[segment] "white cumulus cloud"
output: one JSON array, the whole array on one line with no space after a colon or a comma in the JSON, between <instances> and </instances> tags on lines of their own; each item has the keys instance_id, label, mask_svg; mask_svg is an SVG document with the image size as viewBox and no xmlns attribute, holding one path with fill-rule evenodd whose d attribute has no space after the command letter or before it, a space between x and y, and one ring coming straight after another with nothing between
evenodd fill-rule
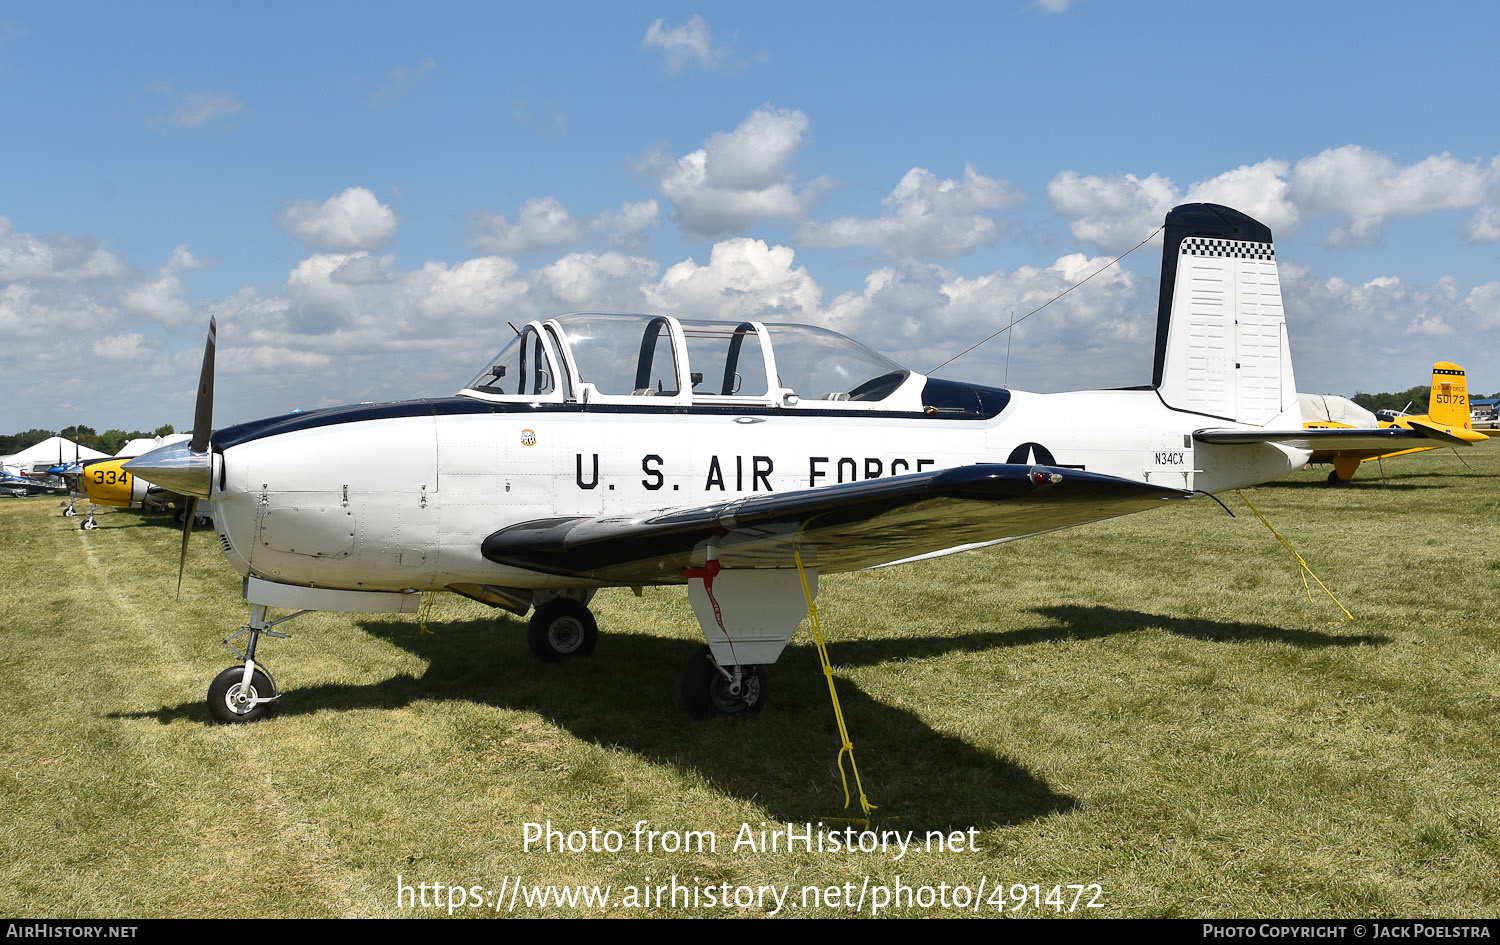
<instances>
[{"instance_id":1,"label":"white cumulus cloud","mask_svg":"<svg viewBox=\"0 0 1500 945\"><path fill-rule=\"evenodd\" d=\"M1059 174L1048 185L1048 195L1054 209L1068 220L1076 238L1091 242L1108 252L1119 253L1131 248L1162 224L1168 210L1180 204L1194 202L1218 203L1243 211L1285 236L1298 228L1302 219L1287 178L1290 166L1286 161L1267 159L1252 165L1245 165L1193 184L1184 193L1168 178L1153 174L1143 178L1130 174L1109 176L1081 175L1069 170Z\"/></svg>"},{"instance_id":2,"label":"white cumulus cloud","mask_svg":"<svg viewBox=\"0 0 1500 945\"><path fill-rule=\"evenodd\" d=\"M762 106L746 118L733 132L713 134L703 146L660 169L660 192L673 204L678 224L689 234L707 237L723 235L767 219L799 219L827 185L823 179L800 185L787 164L804 142L810 121L803 112Z\"/></svg>"},{"instance_id":3,"label":"white cumulus cloud","mask_svg":"<svg viewBox=\"0 0 1500 945\"><path fill-rule=\"evenodd\" d=\"M371 191L362 187L350 187L320 204L309 201L296 201L281 212L281 222L300 240L313 248L328 252L345 252L374 249L386 243L394 234L397 223L396 215L388 205L381 204Z\"/></svg>"},{"instance_id":4,"label":"white cumulus cloud","mask_svg":"<svg viewBox=\"0 0 1500 945\"><path fill-rule=\"evenodd\" d=\"M90 346L91 355L97 359L113 362L121 362L134 361L150 352L142 346L143 337L140 333L131 332L123 334L101 337L93 341Z\"/></svg>"},{"instance_id":5,"label":"white cumulus cloud","mask_svg":"<svg viewBox=\"0 0 1500 945\"><path fill-rule=\"evenodd\" d=\"M818 246L877 246L890 255L933 258L964 255L997 239L1000 228L995 220L981 212L1002 209L1020 202L1025 197L1004 181L982 175L971 165L965 165L963 180L941 179L923 167L911 168L884 201L886 215L874 218L846 217L827 222L808 222L799 231L801 242Z\"/></svg>"},{"instance_id":6,"label":"white cumulus cloud","mask_svg":"<svg viewBox=\"0 0 1500 945\"><path fill-rule=\"evenodd\" d=\"M49 241L30 234L15 232L11 219L0 216L0 284L13 282L45 280L115 279L125 275L128 267L94 237L76 238L64 234Z\"/></svg>"},{"instance_id":7,"label":"white cumulus cloud","mask_svg":"<svg viewBox=\"0 0 1500 945\"><path fill-rule=\"evenodd\" d=\"M794 250L785 246L768 246L764 241L747 238L735 238L715 244L706 267L689 258L666 269L657 285L646 288L646 299L652 309L684 317L722 319L817 320L821 289L804 267L794 266Z\"/></svg>"},{"instance_id":8,"label":"white cumulus cloud","mask_svg":"<svg viewBox=\"0 0 1500 945\"><path fill-rule=\"evenodd\" d=\"M1075 238L1095 244L1106 251L1117 252L1130 248L1161 224L1167 211L1179 201L1179 192L1169 179L1153 174L1143 178L1128 174L1105 177L1064 171L1047 184L1048 197L1055 211L1071 221L1070 226Z\"/></svg>"},{"instance_id":9,"label":"white cumulus cloud","mask_svg":"<svg viewBox=\"0 0 1500 945\"><path fill-rule=\"evenodd\" d=\"M607 211L596 216L591 224L591 228L603 235L614 245L626 247L640 247L645 243L649 232L660 228L660 210L656 200L650 198L640 201L622 203L618 211Z\"/></svg>"},{"instance_id":10,"label":"white cumulus cloud","mask_svg":"<svg viewBox=\"0 0 1500 945\"><path fill-rule=\"evenodd\" d=\"M472 244L482 252L508 255L567 247L591 237L598 237L615 246L638 247L645 243L648 232L659 227L659 208L656 199L622 203L617 211L605 211L586 219L575 218L557 198L551 196L527 199L514 223L503 213L478 212L471 217L474 233Z\"/></svg>"},{"instance_id":11,"label":"white cumulus cloud","mask_svg":"<svg viewBox=\"0 0 1500 945\"><path fill-rule=\"evenodd\" d=\"M1331 213L1348 219L1330 234L1329 243L1338 246L1369 244L1379 240L1386 220L1394 216L1411 216L1480 205L1495 176L1493 163L1461 161L1445 152L1403 167L1385 155L1354 145L1348 145L1299 160L1292 170L1290 182L1295 201L1309 213ZM1477 228L1480 236L1484 233L1483 225Z\"/></svg>"},{"instance_id":12,"label":"white cumulus cloud","mask_svg":"<svg viewBox=\"0 0 1500 945\"><path fill-rule=\"evenodd\" d=\"M480 213L474 217L475 236L472 244L484 253L514 254L543 249L553 249L571 244L581 239L585 233L585 227L573 218L561 201L549 196L528 199L523 205L516 221L512 223L504 213Z\"/></svg>"},{"instance_id":13,"label":"white cumulus cloud","mask_svg":"<svg viewBox=\"0 0 1500 945\"><path fill-rule=\"evenodd\" d=\"M1268 159L1253 165L1244 165L1213 178L1193 184L1180 202L1207 202L1228 206L1246 213L1270 227L1275 234L1289 234L1297 229L1301 221L1299 209L1292 199L1290 185L1286 179L1290 167L1286 161Z\"/></svg>"},{"instance_id":14,"label":"white cumulus cloud","mask_svg":"<svg viewBox=\"0 0 1500 945\"><path fill-rule=\"evenodd\" d=\"M1070 254L1045 267L1024 266L966 278L942 266L906 262L871 273L862 291L841 293L829 306L825 323L893 356L917 370L926 371L1061 294L1065 289L1109 264L1107 258ZM1149 379L1155 284L1141 283L1125 269L1114 266L1013 329L1009 352L1004 333L943 370L941 376L995 384L1005 381L1021 389L1052 390L1137 384Z\"/></svg>"}]
</instances>

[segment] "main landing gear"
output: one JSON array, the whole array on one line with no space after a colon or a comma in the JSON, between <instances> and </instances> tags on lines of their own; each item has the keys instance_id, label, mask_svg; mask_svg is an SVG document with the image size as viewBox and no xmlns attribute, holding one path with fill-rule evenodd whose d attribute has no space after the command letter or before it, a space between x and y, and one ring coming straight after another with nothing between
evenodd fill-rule
<instances>
[{"instance_id":1,"label":"main landing gear","mask_svg":"<svg viewBox=\"0 0 1500 945\"><path fill-rule=\"evenodd\" d=\"M684 671L681 690L684 706L691 717L698 719L707 719L720 715L751 715L759 712L769 699L769 674L766 666L758 665L721 667L714 661L710 648L705 645L689 662Z\"/></svg>"},{"instance_id":2,"label":"main landing gear","mask_svg":"<svg viewBox=\"0 0 1500 945\"><path fill-rule=\"evenodd\" d=\"M1340 487L1349 485L1350 480L1340 477L1336 470L1331 470L1326 481L1327 485L1334 487Z\"/></svg>"},{"instance_id":3,"label":"main landing gear","mask_svg":"<svg viewBox=\"0 0 1500 945\"><path fill-rule=\"evenodd\" d=\"M229 724L255 721L271 713L274 703L281 695L271 675L254 661L260 636L288 639L290 634L272 630L274 626L310 612L302 610L273 621L266 619L266 605L257 604L253 606L251 622L223 642L242 661L242 665L227 668L212 681L208 690L207 703L210 714L219 722ZM241 653L229 642L247 633L249 637L245 652Z\"/></svg>"},{"instance_id":4,"label":"main landing gear","mask_svg":"<svg viewBox=\"0 0 1500 945\"><path fill-rule=\"evenodd\" d=\"M705 645L687 664L682 679L681 690L684 706L691 718L706 719L721 715L753 715L763 708L769 697L769 672L764 665L721 666L714 661L710 648ZM587 605L594 595L593 590L538 591L527 631L528 644L534 656L543 661L552 662L591 655L599 639L597 621ZM225 673L237 672L236 683L253 686L253 680L246 681L242 670L232 669Z\"/></svg>"},{"instance_id":5,"label":"main landing gear","mask_svg":"<svg viewBox=\"0 0 1500 945\"><path fill-rule=\"evenodd\" d=\"M570 597L557 596L538 604L528 624L527 638L532 654L544 661L556 661L575 656L586 656L592 653L597 642L598 633L597 622L584 602Z\"/></svg>"}]
</instances>

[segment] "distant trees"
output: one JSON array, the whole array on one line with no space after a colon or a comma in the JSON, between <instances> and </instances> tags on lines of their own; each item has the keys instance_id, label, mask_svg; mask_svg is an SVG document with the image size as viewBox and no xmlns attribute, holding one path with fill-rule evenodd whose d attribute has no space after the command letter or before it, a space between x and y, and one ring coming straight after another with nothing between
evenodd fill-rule
<instances>
[{"instance_id":1,"label":"distant trees","mask_svg":"<svg viewBox=\"0 0 1500 945\"><path fill-rule=\"evenodd\" d=\"M98 435L92 427L81 425L74 425L62 429L57 435L82 445L97 449Z\"/></svg>"},{"instance_id":2,"label":"distant trees","mask_svg":"<svg viewBox=\"0 0 1500 945\"><path fill-rule=\"evenodd\" d=\"M1350 399L1355 403L1373 412L1381 409L1406 410L1415 414L1424 414L1428 412L1431 387L1423 384L1401 392L1373 394L1357 393ZM1469 391L1470 400L1500 398L1500 392L1486 396L1477 391Z\"/></svg>"},{"instance_id":3,"label":"distant trees","mask_svg":"<svg viewBox=\"0 0 1500 945\"><path fill-rule=\"evenodd\" d=\"M1400 411L1409 409L1412 413L1423 414L1427 412L1431 389L1430 385L1421 385L1400 392L1371 394L1365 393L1356 393L1351 399L1357 404L1372 412L1383 409Z\"/></svg>"},{"instance_id":4,"label":"distant trees","mask_svg":"<svg viewBox=\"0 0 1500 945\"><path fill-rule=\"evenodd\" d=\"M17 453L49 438L54 434L50 431L38 429L33 429L20 433L5 435L0 435L0 455L10 455Z\"/></svg>"}]
</instances>

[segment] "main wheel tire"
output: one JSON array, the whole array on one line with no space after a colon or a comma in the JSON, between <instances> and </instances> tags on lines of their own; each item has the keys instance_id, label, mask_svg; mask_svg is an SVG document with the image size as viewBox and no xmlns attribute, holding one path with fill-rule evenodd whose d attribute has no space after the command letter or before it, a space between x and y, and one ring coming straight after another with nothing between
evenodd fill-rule
<instances>
[{"instance_id":1,"label":"main wheel tire","mask_svg":"<svg viewBox=\"0 0 1500 945\"><path fill-rule=\"evenodd\" d=\"M1337 470L1332 470L1329 474L1326 481L1329 486L1338 487L1349 485L1350 480L1342 478L1338 475Z\"/></svg>"},{"instance_id":2,"label":"main wheel tire","mask_svg":"<svg viewBox=\"0 0 1500 945\"><path fill-rule=\"evenodd\" d=\"M687 664L682 681L682 695L684 706L691 717L702 720L721 715L751 715L759 712L769 700L769 675L767 667L760 665L742 666L741 690L738 695L730 693L730 685L713 661L710 649L706 646Z\"/></svg>"},{"instance_id":3,"label":"main wheel tire","mask_svg":"<svg viewBox=\"0 0 1500 945\"><path fill-rule=\"evenodd\" d=\"M535 656L544 661L555 661L574 656L586 656L592 653L597 643L598 630L595 618L584 604L568 598L554 598L538 607L529 621L527 637L530 648Z\"/></svg>"},{"instance_id":4,"label":"main wheel tire","mask_svg":"<svg viewBox=\"0 0 1500 945\"><path fill-rule=\"evenodd\" d=\"M232 666L223 671L213 680L208 690L207 702L210 713L219 723L232 724L252 722L264 717L272 711L274 703L262 703L245 706L238 702L244 675L244 666ZM258 668L253 671L249 698L263 698L275 695L274 687L269 677Z\"/></svg>"},{"instance_id":5,"label":"main wheel tire","mask_svg":"<svg viewBox=\"0 0 1500 945\"><path fill-rule=\"evenodd\" d=\"M97 523L91 519L86 519L80 526L81 530L89 531L98 528Z\"/></svg>"},{"instance_id":6,"label":"main wheel tire","mask_svg":"<svg viewBox=\"0 0 1500 945\"><path fill-rule=\"evenodd\" d=\"M62 513L63 517L70 518L75 517L78 513L71 507L67 507Z\"/></svg>"}]
</instances>

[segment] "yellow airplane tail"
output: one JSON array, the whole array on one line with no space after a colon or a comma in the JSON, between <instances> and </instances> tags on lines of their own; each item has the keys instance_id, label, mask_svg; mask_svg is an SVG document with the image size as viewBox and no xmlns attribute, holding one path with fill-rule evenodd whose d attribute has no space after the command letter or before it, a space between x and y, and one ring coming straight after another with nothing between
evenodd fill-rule
<instances>
[{"instance_id":1,"label":"yellow airplane tail","mask_svg":"<svg viewBox=\"0 0 1500 945\"><path fill-rule=\"evenodd\" d=\"M1436 362L1433 367L1428 415L1432 423L1466 430L1471 428L1471 414L1464 369L1452 362Z\"/></svg>"}]
</instances>

